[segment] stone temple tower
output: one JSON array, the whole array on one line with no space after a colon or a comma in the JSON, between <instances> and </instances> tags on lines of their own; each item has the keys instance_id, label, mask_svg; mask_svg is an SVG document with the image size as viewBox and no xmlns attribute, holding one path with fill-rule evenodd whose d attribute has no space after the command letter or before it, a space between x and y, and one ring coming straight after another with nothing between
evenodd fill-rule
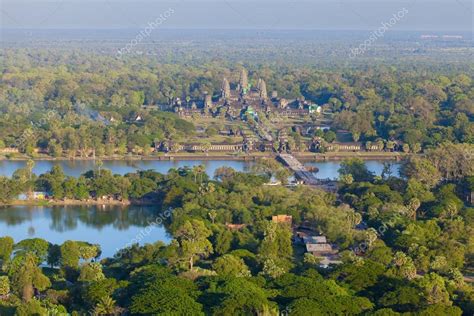
<instances>
[{"instance_id":1,"label":"stone temple tower","mask_svg":"<svg viewBox=\"0 0 474 316\"><path fill-rule=\"evenodd\" d=\"M221 96L224 100L228 100L230 97L230 85L227 79L225 78L224 78L222 83L221 92Z\"/></svg>"},{"instance_id":2,"label":"stone temple tower","mask_svg":"<svg viewBox=\"0 0 474 316\"><path fill-rule=\"evenodd\" d=\"M259 96L262 101L267 101L268 97L267 89L266 84L266 83L263 79L259 79L258 84L258 86Z\"/></svg>"},{"instance_id":3,"label":"stone temple tower","mask_svg":"<svg viewBox=\"0 0 474 316\"><path fill-rule=\"evenodd\" d=\"M239 84L240 86L241 92L246 93L248 89L249 85L248 80L248 73L246 69L244 68L242 68L240 76Z\"/></svg>"},{"instance_id":4,"label":"stone temple tower","mask_svg":"<svg viewBox=\"0 0 474 316\"><path fill-rule=\"evenodd\" d=\"M212 108L212 96L210 94L206 94L205 96L204 107L207 109Z\"/></svg>"},{"instance_id":5,"label":"stone temple tower","mask_svg":"<svg viewBox=\"0 0 474 316\"><path fill-rule=\"evenodd\" d=\"M257 82L257 86L256 87L258 91L260 91L262 83L262 79L260 77Z\"/></svg>"}]
</instances>

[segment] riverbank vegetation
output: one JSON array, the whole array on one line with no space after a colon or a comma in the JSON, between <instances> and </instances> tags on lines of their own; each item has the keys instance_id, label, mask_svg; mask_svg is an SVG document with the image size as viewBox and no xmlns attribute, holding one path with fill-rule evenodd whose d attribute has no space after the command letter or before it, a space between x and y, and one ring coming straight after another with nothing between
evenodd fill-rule
<instances>
[{"instance_id":1,"label":"riverbank vegetation","mask_svg":"<svg viewBox=\"0 0 474 316\"><path fill-rule=\"evenodd\" d=\"M265 170L260 174L237 172L230 168L220 168L212 180L202 170L184 168L172 170L166 175L146 171L124 176L117 183L131 182L125 188L156 194L157 214L173 238L170 244L154 241L151 236L146 245L135 245L122 249L112 258L100 258L100 246L69 240L58 246L41 239L13 240L7 236L0 239L0 311L2 315L61 314L67 312L77 315L88 313L96 315L149 315L162 314L185 315L276 315L283 313L291 315L450 315L469 315L474 312L472 278L474 262L474 212L471 195L474 190L473 156L465 156L460 169L457 160L466 148L461 145L446 144L443 152L435 150L423 158L417 157L406 161L402 169L403 178L393 174L388 163L381 176L371 174L360 159L345 160L341 165L339 191L337 195L305 186L292 187L263 185L270 179ZM326 236L338 249L342 262L325 268L319 264L319 260L296 243L291 225L272 221L272 216L278 214L291 215L294 226L302 225ZM105 170L94 170L83 176L85 184L76 183L75 187L103 189L117 180ZM56 169L34 179L36 183L48 183L55 192L67 192L60 170ZM115 193L123 194L123 187L117 186ZM152 231L154 226L143 229Z\"/></svg>"},{"instance_id":2,"label":"riverbank vegetation","mask_svg":"<svg viewBox=\"0 0 474 316\"><path fill-rule=\"evenodd\" d=\"M0 205L91 205L95 204L102 205L126 205L130 204L149 205L155 205L159 202L161 197L157 192L161 185L168 178L187 172L193 175L195 183L201 183L206 176L205 165L197 165L191 168L171 169L166 176L152 170L143 170L123 175L113 174L110 170L102 168L102 161L97 161L95 169L87 172L78 177L67 176L60 165L54 165L51 170L38 176L32 171L35 163L33 160L29 160L24 168L17 169L11 177L0 176ZM276 180L287 185L291 172L273 158L260 158L256 160L252 168L253 172L262 176L265 182ZM216 169L215 178L219 179L225 176L229 169L225 168Z\"/></svg>"}]
</instances>

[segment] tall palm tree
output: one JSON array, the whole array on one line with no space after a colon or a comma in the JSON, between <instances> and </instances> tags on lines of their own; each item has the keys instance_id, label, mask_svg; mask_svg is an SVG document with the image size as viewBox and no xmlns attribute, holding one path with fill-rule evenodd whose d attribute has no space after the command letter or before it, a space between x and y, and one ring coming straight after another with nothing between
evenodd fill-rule
<instances>
[{"instance_id":1,"label":"tall palm tree","mask_svg":"<svg viewBox=\"0 0 474 316\"><path fill-rule=\"evenodd\" d=\"M192 168L192 172L194 176L194 180L196 184L197 181L197 175L199 172L199 165L194 166Z\"/></svg>"},{"instance_id":2,"label":"tall palm tree","mask_svg":"<svg viewBox=\"0 0 474 316\"><path fill-rule=\"evenodd\" d=\"M99 177L101 174L101 169L103 165L103 161L101 159L97 159L95 163L98 169L98 171Z\"/></svg>"},{"instance_id":3,"label":"tall palm tree","mask_svg":"<svg viewBox=\"0 0 474 316\"><path fill-rule=\"evenodd\" d=\"M201 164L192 167L192 171L194 176L194 181L197 182L197 178L199 175L200 179L200 182L202 182L202 175L204 174L205 170L205 166Z\"/></svg>"},{"instance_id":4,"label":"tall palm tree","mask_svg":"<svg viewBox=\"0 0 474 316\"><path fill-rule=\"evenodd\" d=\"M29 159L26 164L26 166L28 174L28 181L24 181L27 183L27 194L28 198L31 198L32 192L34 190L33 187L33 183L31 183L33 171L34 165L35 167L35 162L31 159Z\"/></svg>"},{"instance_id":5,"label":"tall palm tree","mask_svg":"<svg viewBox=\"0 0 474 316\"><path fill-rule=\"evenodd\" d=\"M198 172L200 176L200 181L202 184L203 178L203 174L204 174L206 169L204 165L200 164L198 167Z\"/></svg>"},{"instance_id":6,"label":"tall palm tree","mask_svg":"<svg viewBox=\"0 0 474 316\"><path fill-rule=\"evenodd\" d=\"M35 162L31 159L29 159L26 164L27 164L27 167L29 178L30 181L32 176L32 171L35 165Z\"/></svg>"}]
</instances>

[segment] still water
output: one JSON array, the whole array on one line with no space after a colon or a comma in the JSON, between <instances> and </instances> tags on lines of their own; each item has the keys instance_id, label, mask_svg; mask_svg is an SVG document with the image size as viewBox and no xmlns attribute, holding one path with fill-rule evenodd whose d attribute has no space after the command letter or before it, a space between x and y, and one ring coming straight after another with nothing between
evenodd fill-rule
<instances>
[{"instance_id":1,"label":"still water","mask_svg":"<svg viewBox=\"0 0 474 316\"><path fill-rule=\"evenodd\" d=\"M309 162L304 164L307 166L313 166L318 168L318 171L314 173L317 178L322 179L337 179L339 175L338 170L340 167L340 162L336 161L327 161L323 162ZM383 165L384 161L368 160L364 162L368 170L372 172L376 175L381 175L384 167ZM400 163L394 162L390 162L390 170L393 176L399 176Z\"/></svg>"},{"instance_id":2,"label":"still water","mask_svg":"<svg viewBox=\"0 0 474 316\"><path fill-rule=\"evenodd\" d=\"M216 169L223 166L230 167L238 171L249 171L254 162L243 161L221 160L193 160L171 161L146 160L128 161L122 161L103 161L102 168L111 170L115 174L120 174L122 175L140 170L145 170L152 169L161 173L166 173L172 168L176 168L188 166L191 167L202 164L206 167L206 173L212 178ZM86 172L95 168L95 162L91 160L82 161L36 161L32 172L38 175L47 172L55 165L60 165L63 169L66 175L77 177ZM324 162L311 162L304 164L310 166L315 166L320 170L315 174L317 178L325 179L328 178L333 179L337 178L340 162L334 161L328 161ZM18 161L0 160L0 176L11 176L15 170L26 166L26 161ZM380 175L383 169L383 161L365 161L368 169L378 175ZM393 162L392 169L393 175L398 176L399 164Z\"/></svg>"},{"instance_id":3,"label":"still water","mask_svg":"<svg viewBox=\"0 0 474 316\"><path fill-rule=\"evenodd\" d=\"M110 257L119 249L123 248L133 240L137 240L137 236L143 236L139 243L152 243L158 241L168 242L170 238L163 226L153 226L153 230L145 229L151 222L163 214L155 207L149 207L129 206L125 207L111 206L63 206L59 207L25 206L15 206L13 207L0 207L0 236L12 236L16 242L24 239L36 237L45 239L53 243L60 244L67 240L79 240L101 245L102 251L102 257ZM223 166L231 167L239 171L249 171L253 162L219 160L213 161L188 160L186 161L104 161L103 168L111 169L114 174L124 174L140 170L153 169L161 173L167 173L168 169L203 164L206 168L207 174L212 177L216 169ZM47 172L56 164L61 165L67 175L78 176L85 172L94 168L94 161L36 161L33 171L38 175ZM315 173L316 177L323 179L329 178L333 179L338 177L339 162L312 162L305 165L318 167L319 171ZM15 170L26 165L26 161L0 161L0 175L11 176ZM366 161L369 170L380 176L383 169L383 161ZM393 175L398 175L399 164L393 164L392 169ZM150 232L144 235L144 231Z\"/></svg>"},{"instance_id":4,"label":"still water","mask_svg":"<svg viewBox=\"0 0 474 316\"><path fill-rule=\"evenodd\" d=\"M153 222L161 223L165 215L154 207L130 206L125 207L115 206L63 206L59 207L25 206L14 206L12 207L0 207L0 236L11 236L16 242L29 238L42 238L52 243L61 244L67 240L85 241L101 245L102 257L111 257L120 249L127 247L129 243L137 241L141 244L159 241L168 242L170 237L162 225L149 226Z\"/></svg>"},{"instance_id":5,"label":"still water","mask_svg":"<svg viewBox=\"0 0 474 316\"><path fill-rule=\"evenodd\" d=\"M197 160L165 161L153 160L119 160L104 160L102 168L111 170L113 174L118 174L122 175L140 170L145 170L152 169L161 173L167 173L170 169L188 166L191 167L202 164L206 167L207 174L212 177L216 169L223 166L231 167L239 171L247 171L251 167L252 162L217 160L215 161ZM55 165L60 165L63 169L66 175L77 177L86 172L95 168L95 161L91 160L67 161L36 161L33 171L37 175L42 174L50 170ZM15 170L26 166L26 161L11 161L5 160L0 162L0 175L11 176Z\"/></svg>"}]
</instances>

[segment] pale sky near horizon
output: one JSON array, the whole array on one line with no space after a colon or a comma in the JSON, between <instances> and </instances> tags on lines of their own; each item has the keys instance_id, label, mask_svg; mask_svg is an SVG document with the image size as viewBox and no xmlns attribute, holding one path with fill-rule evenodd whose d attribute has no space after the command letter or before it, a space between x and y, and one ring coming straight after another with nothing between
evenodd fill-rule
<instances>
[{"instance_id":1,"label":"pale sky near horizon","mask_svg":"<svg viewBox=\"0 0 474 316\"><path fill-rule=\"evenodd\" d=\"M372 0L368 1L354 0L184 0L167 0L161 1L141 0L137 1L114 0L0 0L0 28L99 28L140 28L155 20L170 7L174 12L162 23L161 28L216 29L306 29L337 30L370 30L379 27L381 23L390 21L392 15L406 8L407 13L390 29L397 30L459 31L473 31L473 0Z\"/></svg>"}]
</instances>

